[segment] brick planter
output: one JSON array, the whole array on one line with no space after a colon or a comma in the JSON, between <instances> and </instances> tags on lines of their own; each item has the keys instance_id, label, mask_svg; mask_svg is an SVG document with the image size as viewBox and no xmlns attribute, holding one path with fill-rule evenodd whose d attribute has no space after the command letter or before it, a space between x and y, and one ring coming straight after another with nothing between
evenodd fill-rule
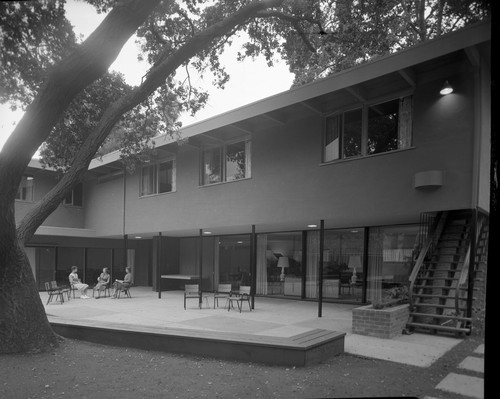
<instances>
[{"instance_id":1,"label":"brick planter","mask_svg":"<svg viewBox=\"0 0 500 399\"><path fill-rule=\"evenodd\" d=\"M353 309L352 326L352 332L356 334L372 336L382 338L392 338L401 334L407 323L409 318L409 305L407 304L400 305L381 309L374 309L371 305L360 307Z\"/></svg>"}]
</instances>

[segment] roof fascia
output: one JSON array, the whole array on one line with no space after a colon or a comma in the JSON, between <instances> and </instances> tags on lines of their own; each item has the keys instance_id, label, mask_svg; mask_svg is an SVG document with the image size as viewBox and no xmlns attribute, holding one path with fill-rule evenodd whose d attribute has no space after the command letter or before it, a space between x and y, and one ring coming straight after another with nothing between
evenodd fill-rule
<instances>
[{"instance_id":1,"label":"roof fascia","mask_svg":"<svg viewBox=\"0 0 500 399\"><path fill-rule=\"evenodd\" d=\"M420 63L491 40L491 21L484 21L417 45L367 62L305 85L280 93L184 127L179 132L181 138L189 138L225 126L232 124L317 97L335 91L348 88L357 84L391 73L404 70ZM120 159L120 151L115 151L91 162L89 170ZM153 138L157 147L177 141L179 135L172 136L167 134Z\"/></svg>"}]
</instances>

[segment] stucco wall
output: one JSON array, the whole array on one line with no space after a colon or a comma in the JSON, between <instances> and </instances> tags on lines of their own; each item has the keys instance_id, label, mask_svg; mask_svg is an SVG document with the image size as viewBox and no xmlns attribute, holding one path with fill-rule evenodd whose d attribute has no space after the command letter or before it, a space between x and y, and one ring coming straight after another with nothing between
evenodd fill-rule
<instances>
[{"instance_id":1,"label":"stucco wall","mask_svg":"<svg viewBox=\"0 0 500 399\"><path fill-rule=\"evenodd\" d=\"M305 118L285 125L252 133L252 175L250 179L199 188L199 150L189 146L182 147L177 157L177 192L139 199L139 175L129 176L127 182L126 221L127 231L152 232L233 225L246 226L273 223L290 220L328 220L329 224L340 227L412 222L417 222L420 212L471 207L473 110L472 95L473 82L468 80L467 70L453 76L457 91L452 95L443 97L438 94L443 79L425 80L414 93L414 145L411 149L322 165L321 160L322 119L318 117ZM95 229L98 235L121 234L122 206L122 181L118 179L92 187L85 227ZM412 185L415 173L428 170L443 171L444 181L442 188L416 189Z\"/></svg>"},{"instance_id":2,"label":"stucco wall","mask_svg":"<svg viewBox=\"0 0 500 399\"><path fill-rule=\"evenodd\" d=\"M15 206L15 212L16 222L18 222L34 207L35 203L44 197L57 182L55 175L45 171L26 171L34 176L34 202L22 201L16 201ZM83 228L85 224L85 197L84 199L84 207L79 207L67 206L62 204L50 215L49 215L42 225L46 226L68 227L75 228Z\"/></svg>"}]
</instances>

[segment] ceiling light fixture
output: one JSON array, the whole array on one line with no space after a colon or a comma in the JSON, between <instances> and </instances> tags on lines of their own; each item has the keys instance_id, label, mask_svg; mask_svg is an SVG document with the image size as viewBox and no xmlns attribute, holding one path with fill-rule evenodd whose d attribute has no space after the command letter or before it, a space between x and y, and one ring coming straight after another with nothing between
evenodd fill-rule
<instances>
[{"instance_id":1,"label":"ceiling light fixture","mask_svg":"<svg viewBox=\"0 0 500 399\"><path fill-rule=\"evenodd\" d=\"M440 91L440 94L443 95L447 95L453 92L453 88L450 84L448 80L446 80L443 86Z\"/></svg>"}]
</instances>

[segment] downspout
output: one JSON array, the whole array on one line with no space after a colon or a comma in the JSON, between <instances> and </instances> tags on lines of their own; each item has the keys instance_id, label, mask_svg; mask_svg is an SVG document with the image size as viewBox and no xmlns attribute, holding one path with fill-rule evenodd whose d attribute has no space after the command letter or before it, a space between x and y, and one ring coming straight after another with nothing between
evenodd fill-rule
<instances>
[{"instance_id":1,"label":"downspout","mask_svg":"<svg viewBox=\"0 0 500 399\"><path fill-rule=\"evenodd\" d=\"M323 262L324 240L324 220L321 220L320 225L320 239L319 248L320 252L319 256L318 275L319 280L318 293L318 317L322 317L322 313L323 291Z\"/></svg>"},{"instance_id":2,"label":"downspout","mask_svg":"<svg viewBox=\"0 0 500 399\"><path fill-rule=\"evenodd\" d=\"M124 242L124 259L125 267L129 266L128 265L128 237L126 233L126 169L124 165L123 170L123 201L122 222L122 234Z\"/></svg>"}]
</instances>

